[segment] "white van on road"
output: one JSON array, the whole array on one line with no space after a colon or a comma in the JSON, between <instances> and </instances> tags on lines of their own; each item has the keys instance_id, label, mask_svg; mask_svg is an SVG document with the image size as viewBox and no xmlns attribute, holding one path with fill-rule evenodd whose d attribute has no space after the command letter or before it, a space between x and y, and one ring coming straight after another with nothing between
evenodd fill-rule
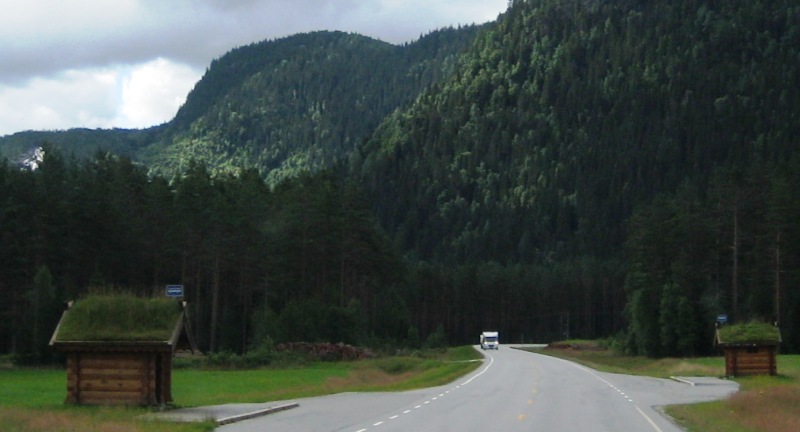
<instances>
[{"instance_id":1,"label":"white van on road","mask_svg":"<svg viewBox=\"0 0 800 432\"><path fill-rule=\"evenodd\" d=\"M480 345L482 349L495 349L495 350L499 349L499 335L497 331L483 331L480 336Z\"/></svg>"}]
</instances>

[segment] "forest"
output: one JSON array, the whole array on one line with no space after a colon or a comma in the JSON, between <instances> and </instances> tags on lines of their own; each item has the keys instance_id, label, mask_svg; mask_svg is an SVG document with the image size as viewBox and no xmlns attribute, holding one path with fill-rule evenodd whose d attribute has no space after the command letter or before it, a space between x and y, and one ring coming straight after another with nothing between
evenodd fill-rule
<instances>
[{"instance_id":1,"label":"forest","mask_svg":"<svg viewBox=\"0 0 800 432\"><path fill-rule=\"evenodd\" d=\"M45 347L62 302L95 290L130 289L142 295L162 295L165 284L184 284L202 350L244 352L265 343L303 340L414 348L443 333L450 344L474 343L480 330L498 329L504 342L545 342L569 338L605 338L625 352L658 357L709 354L716 315L726 314L731 321L763 320L781 325L784 352L800 351L800 160L796 141L800 127L800 7L787 0L726 3L699 0L653 1L517 0L491 25L438 31L406 46L394 46L343 33L314 33L236 49L213 63L173 122L148 131L119 131L100 139L126 151L101 150L89 157L77 156L51 135L40 169L26 172L7 162L0 166L0 291L10 300L0 305L0 350L38 361L49 355Z\"/></svg>"}]
</instances>

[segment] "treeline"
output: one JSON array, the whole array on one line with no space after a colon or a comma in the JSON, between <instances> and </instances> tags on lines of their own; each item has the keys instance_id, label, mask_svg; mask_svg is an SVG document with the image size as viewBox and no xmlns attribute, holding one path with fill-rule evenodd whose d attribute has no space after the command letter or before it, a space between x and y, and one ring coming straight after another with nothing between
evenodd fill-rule
<instances>
[{"instance_id":1,"label":"treeline","mask_svg":"<svg viewBox=\"0 0 800 432\"><path fill-rule=\"evenodd\" d=\"M800 259L800 200L795 192L800 185L800 159L744 172L721 170L714 176L714 187L703 193L688 185L637 209L628 226L624 260L579 259L538 264L492 262L448 265L402 256L376 222L360 188L332 170L287 181L272 190L254 170L238 176L211 177L204 166L193 163L182 177L171 180L150 176L126 159L100 154L91 161L66 160L51 150L40 168L32 173L3 165L0 171L0 204L2 247L0 288L8 300L2 303L3 349L27 361L48 359L46 345L64 302L98 290L126 290L142 295L163 296L166 284L184 284L195 332L203 351L245 353L265 344L295 341L338 342L379 347L421 347L429 338L441 338L450 343L472 343L481 328L501 328L505 342L551 341L575 337L616 337L617 347L651 356L709 354L714 318L726 312L731 320L757 319L796 323L800 296L796 289ZM784 327L784 350L797 350L797 332L789 325Z\"/></svg>"},{"instance_id":2,"label":"treeline","mask_svg":"<svg viewBox=\"0 0 800 432\"><path fill-rule=\"evenodd\" d=\"M244 353L265 343L334 341L367 346L419 348L432 340L470 344L483 327L508 328L507 340L528 341L562 337L571 331L599 335L609 332L621 315L622 301L619 284L588 280L601 263L582 262L583 272L561 266L551 269L493 264L446 266L404 258L377 223L360 187L333 170L302 176L271 188L255 170L243 170L241 175L212 177L204 165L192 162L182 176L171 179L147 176L146 169L123 158L100 153L92 160L65 159L59 152L47 149L44 163L35 171L21 170L6 163L0 165L0 232L3 244L0 257L0 290L7 300L0 304L2 351L15 353L21 361L46 360L51 353L45 348L65 302L91 293L120 290L146 296L163 296L166 284L183 284L189 303L193 329L202 351ZM596 300L609 306L608 324L595 323L586 312ZM565 294L566 290L583 300L574 304Z\"/></svg>"},{"instance_id":3,"label":"treeline","mask_svg":"<svg viewBox=\"0 0 800 432\"><path fill-rule=\"evenodd\" d=\"M779 324L783 335L782 351L795 353L800 347L800 332L796 329L800 318L800 292L796 288L800 282L800 203L800 157L796 156L792 160L773 164L753 164L744 169L726 168L715 170L710 187L704 190L685 183L677 192L657 197L647 205L638 207L629 224L626 242L626 259L628 266L625 284L628 325L624 346L634 352L654 356L699 354L705 352L712 337L711 325L720 313L733 322L759 321Z\"/></svg>"},{"instance_id":4,"label":"treeline","mask_svg":"<svg viewBox=\"0 0 800 432\"><path fill-rule=\"evenodd\" d=\"M61 303L95 290L126 290L141 295L163 295L166 284L184 284L190 306L193 328L203 351L229 350L239 352L266 341L334 341L365 343L372 339L398 339L407 335L409 322L392 322L398 305L391 302L400 279L399 262L355 187L326 173L294 179L271 191L257 172L245 170L238 176L211 177L203 165L192 163L180 178L148 177L145 170L126 159L102 154L86 162L66 159L57 152L47 151L44 163L34 172L0 164L0 290L5 300L0 304L2 351L47 356L46 344L60 314Z\"/></svg>"},{"instance_id":5,"label":"treeline","mask_svg":"<svg viewBox=\"0 0 800 432\"><path fill-rule=\"evenodd\" d=\"M12 161L19 161L20 157L29 153L46 142L49 147L59 149L66 154L70 154L80 158L92 158L98 149L118 155L135 159L141 150L153 142L163 131L163 126L156 126L146 129L95 129L77 128L68 130L46 131L25 131L0 137L0 158L7 158Z\"/></svg>"},{"instance_id":6,"label":"treeline","mask_svg":"<svg viewBox=\"0 0 800 432\"><path fill-rule=\"evenodd\" d=\"M163 296L166 284L184 284L195 334L203 351L244 353L263 344L294 341L339 342L377 347L420 347L431 341L468 344L486 326L508 329L507 340L527 341L561 337L577 330L606 333L584 313L593 301L602 301L621 312L620 290L608 281L598 285L602 300L574 285L576 276L587 281L596 262L583 263L587 270L575 276L566 266L549 270L492 263L447 267L403 257L378 225L360 187L333 170L302 176L270 188L255 170L243 170L239 176L211 176L205 166L192 162L182 175L173 179L147 176L146 168L133 164L129 159L101 153L89 161L63 157L58 151L46 150L45 160L36 171L21 170L6 163L0 165L0 291L6 300L0 304L2 351L15 353L21 361L46 360L51 354L46 346L65 302L91 293L119 290L145 296ZM581 310L573 309L563 289L583 298Z\"/></svg>"}]
</instances>

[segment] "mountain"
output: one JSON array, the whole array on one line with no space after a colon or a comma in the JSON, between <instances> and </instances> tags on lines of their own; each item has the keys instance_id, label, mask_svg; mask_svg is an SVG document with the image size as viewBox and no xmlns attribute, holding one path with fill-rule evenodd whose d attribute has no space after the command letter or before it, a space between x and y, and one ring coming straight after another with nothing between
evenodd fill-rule
<instances>
[{"instance_id":1,"label":"mountain","mask_svg":"<svg viewBox=\"0 0 800 432\"><path fill-rule=\"evenodd\" d=\"M216 173L238 171L242 168L258 168L271 184L304 171L329 167L337 160L346 160L357 144L367 139L375 128L389 113L412 102L417 95L452 72L458 55L470 45L482 27L468 26L434 31L414 42L398 46L359 35L340 32L316 32L256 43L234 49L214 61L189 95L173 120L164 125L144 130L97 130L79 129L44 132L31 131L0 138L0 154L12 159L46 142L80 158L92 156L98 149L129 157L147 165L153 174L171 176L185 168L191 159L202 161Z\"/></svg>"},{"instance_id":2,"label":"mountain","mask_svg":"<svg viewBox=\"0 0 800 432\"><path fill-rule=\"evenodd\" d=\"M709 351L715 315L726 314L741 322L750 319L785 322L798 319L800 297L790 289L800 278L786 269L800 264L800 195L800 156L796 142L800 126L800 8L792 1L717 2L696 0L646 1L515 0L505 14L460 59L455 73L420 96L408 109L392 113L352 158L351 173L369 189L369 197L382 223L401 250L420 263L419 291L430 293L419 305L425 311L448 311L446 322L468 334L475 319L506 329L506 335L549 334L555 337L617 335L617 348L644 355L689 355ZM800 347L800 334L787 329L786 346ZM500 304L496 307L482 307L480 301Z\"/></svg>"},{"instance_id":3,"label":"mountain","mask_svg":"<svg viewBox=\"0 0 800 432\"><path fill-rule=\"evenodd\" d=\"M795 152L800 125L800 70L800 25L798 7L787 1L734 4L693 0L673 1L514 1L506 14L461 57L455 74L419 97L409 109L393 113L361 149L355 171L371 188L384 225L395 231L403 247L427 258L461 261L547 262L581 255L612 256L618 253L625 237L625 223L635 208L662 193L671 193L686 181L704 190L717 167L786 160Z\"/></svg>"},{"instance_id":4,"label":"mountain","mask_svg":"<svg viewBox=\"0 0 800 432\"><path fill-rule=\"evenodd\" d=\"M173 172L191 158L204 159L217 171L236 170L243 167L254 167L262 171L271 184L306 170L314 171L332 165L334 161L347 158L357 144L367 139L378 124L391 112L411 102L416 95L451 72L456 56L471 43L478 31L477 26L436 31L411 44L397 46L358 35L339 32L317 32L237 48L213 63L204 77L191 92L164 137L144 152L144 161L156 172Z\"/></svg>"}]
</instances>

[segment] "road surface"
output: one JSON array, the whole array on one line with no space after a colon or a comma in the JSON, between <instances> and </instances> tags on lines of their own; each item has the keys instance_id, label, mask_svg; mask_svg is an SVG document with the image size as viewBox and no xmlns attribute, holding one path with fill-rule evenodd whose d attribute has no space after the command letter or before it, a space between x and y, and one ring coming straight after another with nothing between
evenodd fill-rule
<instances>
[{"instance_id":1,"label":"road surface","mask_svg":"<svg viewBox=\"0 0 800 432\"><path fill-rule=\"evenodd\" d=\"M282 432L314 431L371 432L415 431L510 431L675 432L683 430L661 413L658 407L671 404L689 403L724 398L738 389L735 383L719 380L705 380L700 386L669 380L603 373L560 359L505 347L496 351L486 351L484 364L471 374L445 386L397 393L349 393L281 402L298 402L298 408L220 427L219 432L250 432L259 431Z\"/></svg>"}]
</instances>

